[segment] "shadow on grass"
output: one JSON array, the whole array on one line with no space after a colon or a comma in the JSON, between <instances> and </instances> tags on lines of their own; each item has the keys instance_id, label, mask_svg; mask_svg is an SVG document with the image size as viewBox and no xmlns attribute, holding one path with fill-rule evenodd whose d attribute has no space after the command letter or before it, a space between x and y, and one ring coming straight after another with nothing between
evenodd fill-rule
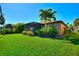
<instances>
[{"instance_id":1,"label":"shadow on grass","mask_svg":"<svg viewBox=\"0 0 79 59\"><path fill-rule=\"evenodd\" d=\"M65 35L63 39L70 41L69 43L71 43L75 45L79 45L79 34L77 33L72 33Z\"/></svg>"},{"instance_id":2,"label":"shadow on grass","mask_svg":"<svg viewBox=\"0 0 79 59\"><path fill-rule=\"evenodd\" d=\"M71 42L67 42L70 43L71 43L75 45L79 45L79 37L72 37L70 38L71 37L65 39ZM53 36L55 37L41 37L44 38L48 38L60 40L65 40L63 38L65 37L59 37Z\"/></svg>"},{"instance_id":3,"label":"shadow on grass","mask_svg":"<svg viewBox=\"0 0 79 59\"><path fill-rule=\"evenodd\" d=\"M56 39L56 37L52 37L46 36L39 36L37 37L44 38Z\"/></svg>"},{"instance_id":4,"label":"shadow on grass","mask_svg":"<svg viewBox=\"0 0 79 59\"><path fill-rule=\"evenodd\" d=\"M70 41L66 43L70 43L75 45L79 45L79 38L75 38L77 37L73 38L64 38L66 39L62 38L64 40Z\"/></svg>"},{"instance_id":5,"label":"shadow on grass","mask_svg":"<svg viewBox=\"0 0 79 59\"><path fill-rule=\"evenodd\" d=\"M0 35L0 38L4 37L6 35L2 35L1 37Z\"/></svg>"},{"instance_id":6,"label":"shadow on grass","mask_svg":"<svg viewBox=\"0 0 79 59\"><path fill-rule=\"evenodd\" d=\"M79 39L73 39L75 40L70 40L71 43L77 45L79 45Z\"/></svg>"}]
</instances>

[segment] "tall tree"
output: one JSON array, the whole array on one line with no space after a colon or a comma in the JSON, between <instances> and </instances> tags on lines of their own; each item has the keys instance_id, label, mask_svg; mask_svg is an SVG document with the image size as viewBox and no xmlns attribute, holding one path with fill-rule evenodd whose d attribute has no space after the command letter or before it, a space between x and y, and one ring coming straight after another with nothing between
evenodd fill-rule
<instances>
[{"instance_id":1,"label":"tall tree","mask_svg":"<svg viewBox=\"0 0 79 59\"><path fill-rule=\"evenodd\" d=\"M75 26L79 26L79 18L77 18L76 20L75 18L73 25Z\"/></svg>"},{"instance_id":2,"label":"tall tree","mask_svg":"<svg viewBox=\"0 0 79 59\"><path fill-rule=\"evenodd\" d=\"M0 7L0 25L4 25L5 23L5 17L4 19L3 15L1 7L1 4Z\"/></svg>"},{"instance_id":3,"label":"tall tree","mask_svg":"<svg viewBox=\"0 0 79 59\"><path fill-rule=\"evenodd\" d=\"M48 17L50 21L52 17L55 22L56 20L56 19L55 15L56 11L51 10L53 9L48 9Z\"/></svg>"},{"instance_id":4,"label":"tall tree","mask_svg":"<svg viewBox=\"0 0 79 59\"><path fill-rule=\"evenodd\" d=\"M19 33L21 33L24 29L24 23L19 23L15 24L16 28L16 32Z\"/></svg>"},{"instance_id":5,"label":"tall tree","mask_svg":"<svg viewBox=\"0 0 79 59\"><path fill-rule=\"evenodd\" d=\"M40 9L40 16L41 20L43 20L45 24L45 28L46 27L46 23L48 19L47 14L48 13L47 10Z\"/></svg>"},{"instance_id":6,"label":"tall tree","mask_svg":"<svg viewBox=\"0 0 79 59\"><path fill-rule=\"evenodd\" d=\"M56 11L52 11L52 9L48 9L46 10L40 9L40 16L41 20L43 20L45 24L45 28L47 26L46 22L47 24L47 21L51 21L51 18L53 18L55 22L56 18L55 15Z\"/></svg>"}]
</instances>

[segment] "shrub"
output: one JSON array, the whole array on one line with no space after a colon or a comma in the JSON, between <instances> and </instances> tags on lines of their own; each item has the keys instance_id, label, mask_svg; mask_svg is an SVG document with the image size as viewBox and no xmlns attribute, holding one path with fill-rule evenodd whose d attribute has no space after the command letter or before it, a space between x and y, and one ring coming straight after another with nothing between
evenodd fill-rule
<instances>
[{"instance_id":1,"label":"shrub","mask_svg":"<svg viewBox=\"0 0 79 59\"><path fill-rule=\"evenodd\" d=\"M13 33L17 33L16 30L16 28L13 28L12 31Z\"/></svg>"},{"instance_id":2,"label":"shrub","mask_svg":"<svg viewBox=\"0 0 79 59\"><path fill-rule=\"evenodd\" d=\"M72 33L71 29L65 29L65 34L69 34Z\"/></svg>"},{"instance_id":3,"label":"shrub","mask_svg":"<svg viewBox=\"0 0 79 59\"><path fill-rule=\"evenodd\" d=\"M40 36L44 36L46 33L46 28L41 28L38 32L39 37Z\"/></svg>"},{"instance_id":4,"label":"shrub","mask_svg":"<svg viewBox=\"0 0 79 59\"><path fill-rule=\"evenodd\" d=\"M6 34L7 33L7 29L6 28L2 28L1 32L3 33L1 34Z\"/></svg>"},{"instance_id":5,"label":"shrub","mask_svg":"<svg viewBox=\"0 0 79 59\"><path fill-rule=\"evenodd\" d=\"M77 30L77 33L79 33L79 30Z\"/></svg>"},{"instance_id":6,"label":"shrub","mask_svg":"<svg viewBox=\"0 0 79 59\"><path fill-rule=\"evenodd\" d=\"M13 31L9 28L2 28L1 32L3 33L1 34L11 34L12 32Z\"/></svg>"},{"instance_id":7,"label":"shrub","mask_svg":"<svg viewBox=\"0 0 79 59\"><path fill-rule=\"evenodd\" d=\"M34 36L34 33L31 31L27 31L27 35Z\"/></svg>"},{"instance_id":8,"label":"shrub","mask_svg":"<svg viewBox=\"0 0 79 59\"><path fill-rule=\"evenodd\" d=\"M34 33L31 31L22 31L22 34L32 36L34 36Z\"/></svg>"},{"instance_id":9,"label":"shrub","mask_svg":"<svg viewBox=\"0 0 79 59\"><path fill-rule=\"evenodd\" d=\"M72 43L77 44L79 44L79 34L78 34L74 32L73 33L65 35L64 39L67 40L68 40Z\"/></svg>"},{"instance_id":10,"label":"shrub","mask_svg":"<svg viewBox=\"0 0 79 59\"><path fill-rule=\"evenodd\" d=\"M24 24L22 23L18 23L15 25L16 29L16 33L22 33L22 32L24 29Z\"/></svg>"},{"instance_id":11,"label":"shrub","mask_svg":"<svg viewBox=\"0 0 79 59\"><path fill-rule=\"evenodd\" d=\"M41 28L38 33L39 36L48 37L54 37L58 34L56 29L52 27L48 27L46 28Z\"/></svg>"},{"instance_id":12,"label":"shrub","mask_svg":"<svg viewBox=\"0 0 79 59\"><path fill-rule=\"evenodd\" d=\"M22 31L23 36L24 35L27 35L27 31Z\"/></svg>"},{"instance_id":13,"label":"shrub","mask_svg":"<svg viewBox=\"0 0 79 59\"><path fill-rule=\"evenodd\" d=\"M11 28L7 28L7 34L9 34L13 33L12 29Z\"/></svg>"}]
</instances>

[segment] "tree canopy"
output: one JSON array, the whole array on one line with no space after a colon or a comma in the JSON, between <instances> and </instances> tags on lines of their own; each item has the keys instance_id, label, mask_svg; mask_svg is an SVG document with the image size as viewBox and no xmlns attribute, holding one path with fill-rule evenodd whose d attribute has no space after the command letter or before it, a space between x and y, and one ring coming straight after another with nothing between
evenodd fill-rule
<instances>
[{"instance_id":1,"label":"tree canopy","mask_svg":"<svg viewBox=\"0 0 79 59\"><path fill-rule=\"evenodd\" d=\"M49 8L50 9L44 9L46 10L40 9L40 15L39 15L42 21L43 20L45 24L45 28L46 26L47 21L51 21L52 17L55 22L56 18L55 15L56 11L53 11L53 10Z\"/></svg>"},{"instance_id":2,"label":"tree canopy","mask_svg":"<svg viewBox=\"0 0 79 59\"><path fill-rule=\"evenodd\" d=\"M0 17L0 25L1 25L5 24L5 20L3 16L1 14Z\"/></svg>"},{"instance_id":3,"label":"tree canopy","mask_svg":"<svg viewBox=\"0 0 79 59\"><path fill-rule=\"evenodd\" d=\"M75 19L73 24L75 25L73 26L79 26L79 18L78 18L76 19Z\"/></svg>"}]
</instances>

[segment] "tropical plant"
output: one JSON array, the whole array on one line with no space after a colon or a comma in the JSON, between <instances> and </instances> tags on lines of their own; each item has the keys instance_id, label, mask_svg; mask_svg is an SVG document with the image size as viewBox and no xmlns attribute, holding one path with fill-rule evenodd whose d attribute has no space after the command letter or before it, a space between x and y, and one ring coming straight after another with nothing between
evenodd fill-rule
<instances>
[{"instance_id":1,"label":"tropical plant","mask_svg":"<svg viewBox=\"0 0 79 59\"><path fill-rule=\"evenodd\" d=\"M0 26L1 24L4 28L5 22L5 18L3 16L1 6L0 7Z\"/></svg>"},{"instance_id":2,"label":"tropical plant","mask_svg":"<svg viewBox=\"0 0 79 59\"><path fill-rule=\"evenodd\" d=\"M5 24L5 20L3 16L1 6L0 7L0 25L4 25Z\"/></svg>"},{"instance_id":3,"label":"tropical plant","mask_svg":"<svg viewBox=\"0 0 79 59\"><path fill-rule=\"evenodd\" d=\"M76 20L75 18L73 25L75 26L79 26L79 18L77 18Z\"/></svg>"},{"instance_id":4,"label":"tropical plant","mask_svg":"<svg viewBox=\"0 0 79 59\"><path fill-rule=\"evenodd\" d=\"M56 11L54 11L51 9L46 10L48 11L48 17L50 21L52 17L55 22L56 20L56 19L55 15Z\"/></svg>"},{"instance_id":5,"label":"tropical plant","mask_svg":"<svg viewBox=\"0 0 79 59\"><path fill-rule=\"evenodd\" d=\"M3 16L1 14L0 17L0 25L4 25L5 24L5 20Z\"/></svg>"},{"instance_id":6,"label":"tropical plant","mask_svg":"<svg viewBox=\"0 0 79 59\"><path fill-rule=\"evenodd\" d=\"M48 37L56 37L56 36L58 33L56 29L52 27L46 27L48 28L43 27L45 28L41 28L38 33L39 36Z\"/></svg>"},{"instance_id":7,"label":"tropical plant","mask_svg":"<svg viewBox=\"0 0 79 59\"><path fill-rule=\"evenodd\" d=\"M45 24L45 27L47 27L47 23L46 25L47 21L50 21L52 17L55 21L56 20L55 15L56 11L52 11L52 9L45 10L41 9L40 10L40 16L41 20L43 20Z\"/></svg>"}]
</instances>

